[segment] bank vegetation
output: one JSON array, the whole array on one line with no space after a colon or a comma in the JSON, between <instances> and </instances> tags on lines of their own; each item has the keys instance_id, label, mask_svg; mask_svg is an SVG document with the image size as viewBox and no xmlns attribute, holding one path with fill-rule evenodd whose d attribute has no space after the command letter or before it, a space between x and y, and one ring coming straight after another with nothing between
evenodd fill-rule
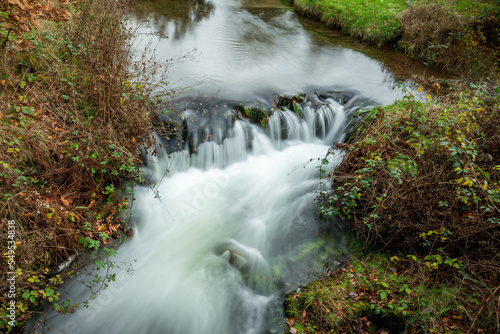
<instances>
[{"instance_id":1,"label":"bank vegetation","mask_svg":"<svg viewBox=\"0 0 500 334\"><path fill-rule=\"evenodd\" d=\"M344 153L343 160L330 175L333 191L323 193L320 199L321 214L328 222L338 216L365 244L364 249L340 270L288 296L286 306L290 330L305 333L327 332L368 333L383 331L395 333L493 333L500 329L500 89L483 84L458 84L445 93L438 84L434 84L435 97L428 94L425 103L410 95L392 105L361 112L349 142L336 144L330 154L340 150Z\"/></svg>"},{"instance_id":2,"label":"bank vegetation","mask_svg":"<svg viewBox=\"0 0 500 334\"><path fill-rule=\"evenodd\" d=\"M395 45L409 56L431 65L437 65L473 78L494 78L498 76L500 64L500 6L497 0L466 0L460 1L444 0L296 0L289 0L304 15L319 19L327 25L344 31L365 41L374 43Z\"/></svg>"},{"instance_id":3,"label":"bank vegetation","mask_svg":"<svg viewBox=\"0 0 500 334\"><path fill-rule=\"evenodd\" d=\"M334 146L329 154L342 150L344 159L330 175L332 191L322 193L319 199L321 214L326 221L341 219L365 244L348 262L336 271L328 270L323 277L287 295L285 303L286 321L289 333L495 333L500 331L500 90L499 82L500 6L494 0L468 1L386 0L382 1L294 0L294 5L301 12L368 42L394 45L410 56L430 65L438 65L467 77L446 88L437 83L419 79L419 99L409 93L393 105L362 111L357 115L348 141Z\"/></svg>"},{"instance_id":4,"label":"bank vegetation","mask_svg":"<svg viewBox=\"0 0 500 334\"><path fill-rule=\"evenodd\" d=\"M37 305L47 303L60 312L70 312L76 305L59 299L57 288L72 272L60 271L59 265L89 250L104 249L105 260L115 252L108 245L130 234L122 215L128 207L127 191L133 183L144 181L139 173L140 155L139 146L148 144L150 132L154 125L154 106L162 101L151 100L153 90L159 91L152 79L161 77L161 66L146 58L131 62L131 39L133 32L125 28L123 18L127 7L125 2L89 0L37 1L7 0L0 3L0 193L1 271L15 277L15 285L5 279L0 282L0 331L19 331ZM7 317L12 314L6 309L13 300L16 306L15 319ZM9 239L9 222L14 222L15 235ZM115 277L99 277L103 287Z\"/></svg>"}]
</instances>

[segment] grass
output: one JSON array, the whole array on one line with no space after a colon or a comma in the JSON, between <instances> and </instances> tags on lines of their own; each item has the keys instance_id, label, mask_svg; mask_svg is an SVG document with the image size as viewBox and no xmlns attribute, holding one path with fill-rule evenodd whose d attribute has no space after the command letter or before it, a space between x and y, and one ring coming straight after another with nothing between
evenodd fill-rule
<instances>
[{"instance_id":1,"label":"grass","mask_svg":"<svg viewBox=\"0 0 500 334\"><path fill-rule=\"evenodd\" d=\"M370 255L359 255L342 268L326 277L313 282L300 290L288 294L286 301L286 321L291 333L377 333L381 331L390 331L394 333L429 332L465 333L473 320L470 313L478 308L480 293L468 290L464 281L453 284L435 279L422 264L411 259L385 253L374 253Z\"/></svg>"},{"instance_id":2,"label":"grass","mask_svg":"<svg viewBox=\"0 0 500 334\"><path fill-rule=\"evenodd\" d=\"M293 2L304 14L317 17L323 22L328 25L340 28L352 35L361 39L378 43L388 43L396 41L401 33L401 29L398 19L398 13L402 11L406 6L404 0L388 0L382 2L378 0L356 0L352 1L332 0L319 1L315 0L297 0Z\"/></svg>"},{"instance_id":3,"label":"grass","mask_svg":"<svg viewBox=\"0 0 500 334\"><path fill-rule=\"evenodd\" d=\"M406 54L431 65L438 65L450 70L475 78L498 78L500 61L500 7L496 0L482 0L478 1L464 0L457 1L445 0L434 1L422 0L407 1L399 0L358 0L354 1L336 0L293 0L295 7L305 15L319 18L325 24L342 30L365 41L381 44L392 44L403 50Z\"/></svg>"},{"instance_id":4,"label":"grass","mask_svg":"<svg viewBox=\"0 0 500 334\"><path fill-rule=\"evenodd\" d=\"M498 15L498 6L499 4L497 0L482 0L478 1L462 0L455 1L443 0L434 1L424 0L419 0L419 3L424 4L437 3L442 6L447 7L452 11L454 11L461 15L467 19L488 17Z\"/></svg>"}]
</instances>

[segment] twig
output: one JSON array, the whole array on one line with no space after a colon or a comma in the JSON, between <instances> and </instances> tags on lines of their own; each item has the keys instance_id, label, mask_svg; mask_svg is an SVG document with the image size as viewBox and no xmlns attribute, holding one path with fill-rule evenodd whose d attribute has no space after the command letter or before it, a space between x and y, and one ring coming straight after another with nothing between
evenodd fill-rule
<instances>
[{"instance_id":1,"label":"twig","mask_svg":"<svg viewBox=\"0 0 500 334\"><path fill-rule=\"evenodd\" d=\"M472 333L472 331L479 316L484 308L488 303L490 300L496 293L500 288L500 286L498 286L493 292L490 296L483 304L479 311L478 311L472 324L467 333L467 334Z\"/></svg>"}]
</instances>

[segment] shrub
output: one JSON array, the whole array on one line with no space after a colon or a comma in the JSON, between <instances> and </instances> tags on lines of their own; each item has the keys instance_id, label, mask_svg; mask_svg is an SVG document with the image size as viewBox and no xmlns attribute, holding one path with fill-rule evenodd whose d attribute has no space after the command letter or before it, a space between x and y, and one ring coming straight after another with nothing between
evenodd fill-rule
<instances>
[{"instance_id":1,"label":"shrub","mask_svg":"<svg viewBox=\"0 0 500 334\"><path fill-rule=\"evenodd\" d=\"M141 164L139 146L149 144L149 134L153 128L154 111L162 99L153 97L153 90L160 90L153 81L162 67L145 58L133 64L129 62L131 32L125 29L122 19L125 9L123 3L112 1L81 0L65 8L72 13L72 21L58 22L44 20L16 29L16 41L7 43L0 54L0 201L2 241L8 239L8 221L15 221L16 227L17 303L18 307L17 324L21 325L29 316L28 308L42 302L57 303L54 307L63 313L72 307L68 302L57 302L55 288L69 273L56 274L57 265L84 249L94 249L108 245L110 238L123 238L129 231L120 217L129 204L120 191L134 182L144 182L137 168ZM5 280L0 283L0 313L4 315L7 299L5 292L9 285ZM26 1L3 2L0 10L15 13L16 8L25 5ZM9 15L6 20L0 22L0 29L11 29ZM7 257L0 259L1 268L7 268ZM33 12L36 19L53 19ZM3 315L0 329L8 328ZM0 250L5 254L7 245L2 243Z\"/></svg>"},{"instance_id":2,"label":"shrub","mask_svg":"<svg viewBox=\"0 0 500 334\"><path fill-rule=\"evenodd\" d=\"M493 89L472 84L471 88L459 87L446 103L423 103L410 96L386 108L376 108L368 112L368 118L374 121L370 127L360 126L360 134L352 144L337 144L335 148L344 150L345 154L342 162L331 174L333 192L322 194L321 211L326 220L333 215L347 218L347 223L364 240L372 246L415 255L431 272L439 272L441 277L474 278L473 289L483 288L484 300L491 298L499 289L494 289L500 281L499 243L500 235L500 162L499 157L500 137L499 88ZM492 308L485 308L484 313L492 312ZM462 270L458 273L455 269L458 265Z\"/></svg>"}]
</instances>

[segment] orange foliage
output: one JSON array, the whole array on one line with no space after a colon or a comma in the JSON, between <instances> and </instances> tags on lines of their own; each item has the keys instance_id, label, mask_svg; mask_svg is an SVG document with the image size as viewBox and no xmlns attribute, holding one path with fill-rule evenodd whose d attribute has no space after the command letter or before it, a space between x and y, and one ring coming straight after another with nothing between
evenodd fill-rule
<instances>
[{"instance_id":1,"label":"orange foliage","mask_svg":"<svg viewBox=\"0 0 500 334\"><path fill-rule=\"evenodd\" d=\"M67 10L68 5L74 4L72 0L46 0L42 1L38 0L2 0L0 3L0 13L2 12L7 15L0 16L0 31L5 30L3 45L5 45L10 35L14 35L18 37L39 25L40 20L47 20L57 22L70 20L72 14ZM19 38L16 43L18 48L28 47L32 44Z\"/></svg>"}]
</instances>

